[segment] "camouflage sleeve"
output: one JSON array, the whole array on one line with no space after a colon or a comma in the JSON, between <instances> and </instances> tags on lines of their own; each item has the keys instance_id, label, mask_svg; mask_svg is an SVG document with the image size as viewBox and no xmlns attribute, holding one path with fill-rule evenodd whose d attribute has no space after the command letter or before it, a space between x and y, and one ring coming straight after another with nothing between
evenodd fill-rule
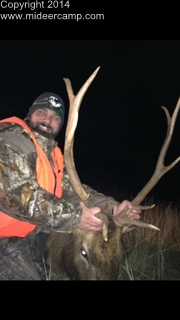
<instances>
[{"instance_id":1,"label":"camouflage sleeve","mask_svg":"<svg viewBox=\"0 0 180 320\"><path fill-rule=\"evenodd\" d=\"M20 220L25 221L59 232L71 232L71 229L74 223L76 223L77 218L76 214L77 212L73 204L64 199L60 199L50 193L39 187L36 180L36 172L35 168L36 158L36 152L22 153L21 147L25 142L27 150L32 150L32 142L25 137L17 136L11 145L3 139L1 133L0 138L0 210L1 210L15 218Z\"/></svg>"},{"instance_id":2,"label":"camouflage sleeve","mask_svg":"<svg viewBox=\"0 0 180 320\"><path fill-rule=\"evenodd\" d=\"M112 211L115 205L119 204L120 203L113 198L114 197L108 196L107 196L91 188L90 186L83 184L83 186L88 195L89 195L90 199L94 206L100 206L98 207L108 206L109 210L111 210ZM64 172L63 187L63 199L65 199L70 202L74 204L75 207L78 207L81 200L77 194L73 191L69 180L69 177L65 168Z\"/></svg>"}]
</instances>

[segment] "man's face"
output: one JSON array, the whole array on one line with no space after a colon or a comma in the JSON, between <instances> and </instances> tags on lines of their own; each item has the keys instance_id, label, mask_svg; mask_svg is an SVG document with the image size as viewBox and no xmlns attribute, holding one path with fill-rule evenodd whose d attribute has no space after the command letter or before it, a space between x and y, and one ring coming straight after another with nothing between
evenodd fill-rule
<instances>
[{"instance_id":1,"label":"man's face","mask_svg":"<svg viewBox=\"0 0 180 320\"><path fill-rule=\"evenodd\" d=\"M61 124L61 119L57 114L57 113L52 110L44 108L45 109L39 109L32 113L28 118L29 125L30 127L44 136L48 138L55 138L59 132Z\"/></svg>"}]
</instances>

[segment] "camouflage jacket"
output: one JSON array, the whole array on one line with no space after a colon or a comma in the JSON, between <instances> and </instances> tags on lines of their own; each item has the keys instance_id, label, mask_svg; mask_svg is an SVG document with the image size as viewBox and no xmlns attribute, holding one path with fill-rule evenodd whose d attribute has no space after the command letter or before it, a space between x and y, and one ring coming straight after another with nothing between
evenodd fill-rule
<instances>
[{"instance_id":1,"label":"camouflage jacket","mask_svg":"<svg viewBox=\"0 0 180 320\"><path fill-rule=\"evenodd\" d=\"M71 228L77 226L77 215L80 199L72 189L70 184L68 175L65 168L62 184L63 192L62 198L58 198L54 195L39 187L36 175L36 162L37 154L35 146L27 132L21 127L19 125L6 123L0 123L0 196L4 198L3 205L0 201L0 210L13 217L14 218L34 224L46 230L53 230L59 232L71 232ZM107 204L113 208L118 203L114 198L106 196L94 190L88 186L83 184L86 191L90 196L90 198L94 206L101 206ZM39 144L47 156L52 166L51 152L57 144L55 140L48 139L33 130L33 132ZM27 183L29 183L34 191L30 199L24 194L23 186Z\"/></svg>"}]
</instances>

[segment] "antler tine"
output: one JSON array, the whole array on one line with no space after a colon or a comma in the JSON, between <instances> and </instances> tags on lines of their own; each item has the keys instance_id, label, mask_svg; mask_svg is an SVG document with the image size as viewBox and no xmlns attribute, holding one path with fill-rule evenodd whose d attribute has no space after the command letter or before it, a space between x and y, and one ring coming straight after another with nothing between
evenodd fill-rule
<instances>
[{"instance_id":1,"label":"antler tine","mask_svg":"<svg viewBox=\"0 0 180 320\"><path fill-rule=\"evenodd\" d=\"M64 78L69 99L70 104L69 105L69 110L68 119L65 136L65 141L64 154L66 166L66 168L68 172L70 178L71 184L74 190L79 196L84 203L88 206L90 206L90 202L89 204L88 199L89 196L84 189L81 183L75 167L74 159L73 154L74 134L77 126L78 118L78 111L79 111L82 100L88 88L95 77L100 68L99 66L87 80L84 84L79 91L76 96L74 95L70 80L66 78Z\"/></svg>"},{"instance_id":2,"label":"antler tine","mask_svg":"<svg viewBox=\"0 0 180 320\"><path fill-rule=\"evenodd\" d=\"M162 107L165 112L167 119L167 133L162 147L160 152L155 170L152 176L148 182L145 186L132 201L133 204L139 204L144 200L147 195L153 188L164 174L174 167L180 160L180 156L173 162L170 165L166 166L164 164L164 160L173 135L175 124L180 107L180 97L173 113L172 117L171 117L167 108L163 107Z\"/></svg>"},{"instance_id":3,"label":"antler tine","mask_svg":"<svg viewBox=\"0 0 180 320\"><path fill-rule=\"evenodd\" d=\"M114 217L114 220L117 225L121 226L131 211L134 209L140 208L141 210L150 209L154 207L154 205L148 207L144 207L139 205L145 198L149 192L150 192L160 179L163 175L173 168L180 160L180 157L179 157L169 165L167 166L164 165L164 160L173 135L175 124L180 107L180 97L179 99L176 106L174 111L172 117L171 117L167 108L163 107L162 107L165 112L167 120L167 133L162 147L159 155L155 170L152 176L148 182L144 187L133 200L132 202L133 208L131 209L127 208L123 210L124 211L120 214ZM129 218L129 225L133 225L133 224L141 227L145 227L143 222L141 221L136 221L136 222L131 218ZM159 230L158 228L147 223L147 227Z\"/></svg>"},{"instance_id":4,"label":"antler tine","mask_svg":"<svg viewBox=\"0 0 180 320\"><path fill-rule=\"evenodd\" d=\"M89 198L89 196L84 189L81 183L75 167L73 152L74 136L78 121L78 112L80 108L81 103L85 93L95 77L100 68L99 66L87 80L76 95L74 94L70 80L66 78L64 78L69 99L69 104L70 102L69 109L68 120L66 128L65 139L64 155L66 167L70 180L72 187L77 194L78 194L81 199L83 203L80 205L83 207L89 208L93 206ZM106 242L108 239L108 220L106 216L102 212L98 212L96 215L99 219L103 220L103 237Z\"/></svg>"}]
</instances>

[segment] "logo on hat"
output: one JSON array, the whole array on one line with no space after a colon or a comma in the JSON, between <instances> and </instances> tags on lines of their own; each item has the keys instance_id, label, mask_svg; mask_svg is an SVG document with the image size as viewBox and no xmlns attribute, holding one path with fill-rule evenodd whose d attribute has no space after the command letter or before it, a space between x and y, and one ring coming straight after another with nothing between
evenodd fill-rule
<instances>
[{"instance_id":1,"label":"logo on hat","mask_svg":"<svg viewBox=\"0 0 180 320\"><path fill-rule=\"evenodd\" d=\"M60 108L61 107L61 103L55 101L59 101L58 100L56 97L52 96L50 96L48 100L48 103L51 104L52 107L56 108Z\"/></svg>"}]
</instances>

